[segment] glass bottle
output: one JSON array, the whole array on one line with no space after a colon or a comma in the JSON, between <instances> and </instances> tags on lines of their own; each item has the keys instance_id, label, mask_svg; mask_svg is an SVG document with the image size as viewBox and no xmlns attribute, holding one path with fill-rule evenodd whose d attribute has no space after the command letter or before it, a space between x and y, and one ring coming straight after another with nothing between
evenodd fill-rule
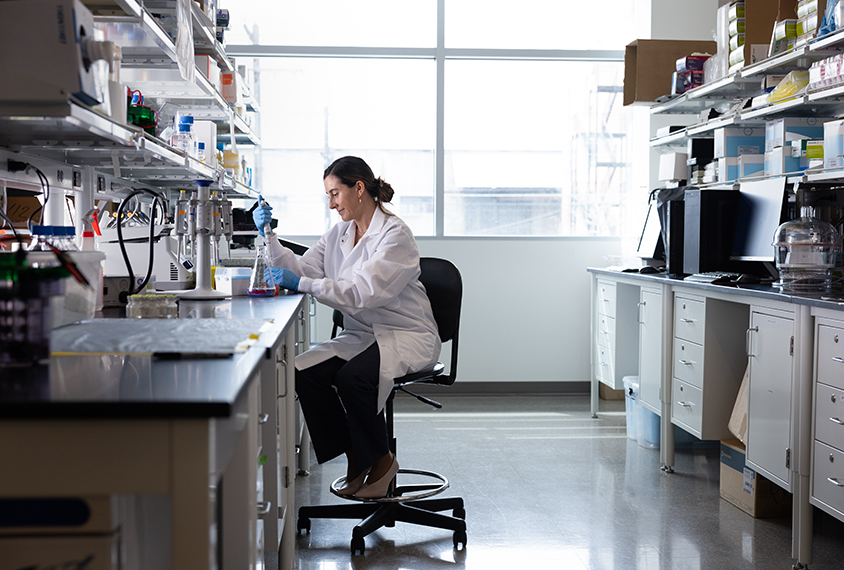
<instances>
[{"instance_id":1,"label":"glass bottle","mask_svg":"<svg viewBox=\"0 0 844 570\"><path fill-rule=\"evenodd\" d=\"M278 290L269 269L269 264L266 259L267 249L259 235L256 239L256 256L251 275L247 294L253 296L259 296L268 297L278 295Z\"/></svg>"},{"instance_id":2,"label":"glass bottle","mask_svg":"<svg viewBox=\"0 0 844 570\"><path fill-rule=\"evenodd\" d=\"M269 239L273 235L270 222L264 224L263 228L264 238L260 236L256 237L256 257L247 291L247 295L258 296L274 296L278 294L278 289L269 270L270 264L268 258L268 248L264 241ZM262 200L261 205L266 205L266 201ZM268 279L265 279L265 274Z\"/></svg>"}]
</instances>

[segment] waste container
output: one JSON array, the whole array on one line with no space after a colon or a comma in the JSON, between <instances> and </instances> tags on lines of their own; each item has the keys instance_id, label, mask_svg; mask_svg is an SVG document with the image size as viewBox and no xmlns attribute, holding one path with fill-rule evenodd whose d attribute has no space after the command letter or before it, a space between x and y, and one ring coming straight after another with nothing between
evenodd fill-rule
<instances>
[{"instance_id":1,"label":"waste container","mask_svg":"<svg viewBox=\"0 0 844 570\"><path fill-rule=\"evenodd\" d=\"M623 385L625 396L625 405L626 421L627 437L632 440L637 441L639 416L638 406L638 397L639 391L638 376L625 376L623 379Z\"/></svg>"}]
</instances>

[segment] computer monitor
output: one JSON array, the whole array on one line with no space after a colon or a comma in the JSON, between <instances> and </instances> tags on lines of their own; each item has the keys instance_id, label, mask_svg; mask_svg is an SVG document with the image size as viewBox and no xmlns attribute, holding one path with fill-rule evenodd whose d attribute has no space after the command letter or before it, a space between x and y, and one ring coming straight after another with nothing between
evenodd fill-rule
<instances>
[{"instance_id":1,"label":"computer monitor","mask_svg":"<svg viewBox=\"0 0 844 570\"><path fill-rule=\"evenodd\" d=\"M730 259L734 261L750 261L775 262L775 251L772 244L776 230L784 220L785 212L785 177L748 182L741 182L738 213Z\"/></svg>"},{"instance_id":2,"label":"computer monitor","mask_svg":"<svg viewBox=\"0 0 844 570\"><path fill-rule=\"evenodd\" d=\"M642 232L639 239L636 256L645 259L654 259L663 260L665 257L665 251L661 233L660 221L658 216L656 203L651 201L648 206L648 210Z\"/></svg>"}]
</instances>

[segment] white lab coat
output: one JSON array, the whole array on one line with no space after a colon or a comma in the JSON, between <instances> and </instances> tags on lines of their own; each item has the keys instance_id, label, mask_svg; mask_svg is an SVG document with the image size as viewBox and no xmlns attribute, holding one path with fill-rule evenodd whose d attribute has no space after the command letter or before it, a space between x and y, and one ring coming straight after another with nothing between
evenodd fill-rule
<instances>
[{"instance_id":1,"label":"white lab coat","mask_svg":"<svg viewBox=\"0 0 844 570\"><path fill-rule=\"evenodd\" d=\"M271 265L290 269L300 276L298 291L311 294L317 301L344 313L344 329L336 338L316 345L295 359L296 369L305 369L336 356L348 361L376 341L380 351L378 410L382 409L393 387L394 378L423 369L435 363L439 357L441 342L428 297L420 280L419 252L411 231L401 219L394 215L388 215L377 208L366 232L356 246L354 242L356 228L354 221L338 223L299 259L274 238L270 244Z\"/></svg>"}]
</instances>

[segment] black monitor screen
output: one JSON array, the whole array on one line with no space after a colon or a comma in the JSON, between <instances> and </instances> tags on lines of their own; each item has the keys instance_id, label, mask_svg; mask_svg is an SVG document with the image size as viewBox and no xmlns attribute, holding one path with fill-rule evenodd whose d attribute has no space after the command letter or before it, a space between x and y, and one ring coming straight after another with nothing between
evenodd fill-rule
<instances>
[{"instance_id":1,"label":"black monitor screen","mask_svg":"<svg viewBox=\"0 0 844 570\"><path fill-rule=\"evenodd\" d=\"M740 186L740 198L732 251L730 259L742 261L760 261L773 262L775 258L775 251L772 244L776 230L783 221L785 201L785 177L749 182L742 182Z\"/></svg>"},{"instance_id":2,"label":"black monitor screen","mask_svg":"<svg viewBox=\"0 0 844 570\"><path fill-rule=\"evenodd\" d=\"M660 228L660 222L658 217L656 203L650 201L648 211L642 233L640 237L637 249L637 256L643 258L647 258L664 259L664 251Z\"/></svg>"}]
</instances>

